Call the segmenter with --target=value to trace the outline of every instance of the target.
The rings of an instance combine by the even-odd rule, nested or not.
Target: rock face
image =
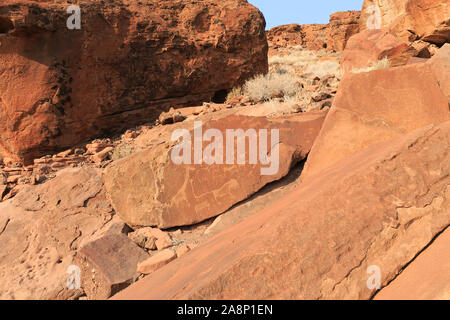
[[[405,42],[385,30],[376,29],[378,30],[365,30],[351,37],[348,42],[342,56],[341,67],[345,72],[367,67],[379,60],[384,58],[388,58],[392,66],[407,65],[408,60],[416,54],[416,51]]]
[[[328,26],[327,43],[327,49],[339,52],[343,51],[350,37],[359,32],[359,20],[361,12],[359,11],[347,11],[343,12],[337,12],[330,15],[330,21]]]
[[[197,148],[194,139],[194,122],[184,122],[178,127],[173,127],[171,134],[176,129],[185,129],[190,135],[191,145],[188,149],[191,154],[189,158],[191,164],[175,164],[171,155],[177,144],[165,142],[170,140],[170,136],[162,139],[162,143],[156,146],[115,162],[107,167],[103,176],[106,188],[115,210],[123,220],[132,226],[156,226],[163,228],[193,224],[215,216],[223,212],[236,203],[247,198],[268,183],[279,179],[286,175],[293,165],[306,157],[321,127],[324,117],[323,112],[312,116],[301,114],[289,117],[269,118],[234,115],[203,122],[200,137],[211,129],[216,129],[222,136],[222,141],[211,138],[222,147],[222,154],[216,149],[223,164],[215,160],[214,151],[206,153],[212,144],[205,139]],[[249,137],[245,138],[244,150],[238,152],[238,141],[227,137],[227,131],[241,129],[247,134],[254,130],[256,136],[266,129],[267,137],[253,139],[250,148]],[[261,164],[261,157],[253,158],[261,153],[270,155],[269,164]],[[200,165],[194,163],[197,151],[203,152],[203,160]],[[278,130],[279,144],[275,140],[275,134],[271,130]],[[267,152],[260,144],[267,143]],[[230,155],[231,163],[226,158]],[[207,157],[209,153],[214,157]]]
[[[310,24],[308,25],[302,25],[302,31],[303,47],[307,48],[311,50],[322,50],[327,48],[327,40],[328,24]]]
[[[6,158],[29,161],[33,158],[72,146],[90,138],[156,119],[161,111],[168,110],[171,105],[183,105],[208,99],[242,82],[253,75],[266,72],[268,68],[264,18],[259,11],[244,0],[215,1],[211,0],[145,0],[140,2],[132,0],[96,1],[81,0],[77,2],[81,9],[81,30],[70,30],[66,27],[68,3],[64,0],[31,2],[19,0],[5,0],[0,5],[0,109],[0,153]]]
[[[327,35],[328,25],[324,24],[312,24],[306,25],[290,24],[288,25],[283,25],[275,27],[267,31],[267,38],[269,43],[276,48],[280,47],[301,46],[306,49],[315,50],[327,49]]]
[[[389,142],[373,146],[348,158],[322,173],[316,180],[304,183],[271,206],[216,236],[194,250],[129,287],[114,297],[118,299],[331,299],[368,299],[377,291],[367,287],[369,276],[367,272],[369,266],[379,266],[381,288],[396,277],[403,267],[409,262],[441,232],[450,224],[450,159],[448,155],[450,140],[450,121],[437,127],[429,126]]]
[[[442,91],[447,97],[449,104],[450,102],[450,44],[445,44],[429,62],[430,66],[438,81],[438,83]]]
[[[313,24],[303,25],[295,24],[283,25],[272,28],[267,32],[267,36],[269,43],[276,47],[281,47],[296,46],[300,45],[307,49],[314,50],[320,50],[325,49],[333,51],[342,51],[344,48],[348,39],[359,31],[359,21],[360,11],[347,11],[345,12],[337,12],[331,15],[329,24]]]
[[[289,24],[287,25],[281,25],[273,28],[266,32],[268,42],[272,45],[276,47],[284,47],[291,46],[304,45],[304,43],[301,32],[302,32],[302,26],[298,24]]]
[[[373,10],[369,9],[373,6],[377,6],[380,14],[381,21],[381,27],[389,28],[391,32],[405,40],[414,40],[419,39],[440,45],[450,41],[450,0],[365,0],[363,4],[360,25],[361,30],[365,30],[373,17]]]
[[[125,235],[119,232],[118,234],[108,234],[88,243],[78,250],[75,259],[75,264],[81,269],[81,285],[89,300],[101,299],[106,299],[133,283],[138,278],[137,265],[149,257],[147,253],[133,242]]]
[[[433,58],[429,63],[414,64],[405,66],[356,74],[347,73],[342,80],[337,94],[319,135],[316,140],[306,163],[302,175],[302,179],[308,179],[334,163],[375,143],[390,140],[397,136],[431,124],[437,124],[450,119],[449,102],[441,87],[433,70],[443,70],[450,71],[444,63],[445,59]],[[435,62],[435,68],[430,67]]]
[[[68,271],[70,266],[74,263],[73,259],[78,248],[92,236],[106,228],[113,215],[113,210],[106,199],[101,178],[96,169],[89,168],[77,169],[71,169],[61,170],[54,179],[38,186],[29,186],[14,198],[0,204],[0,280],[0,299],[62,299],[75,298],[82,294],[82,290],[68,290],[65,283],[69,277]]]
[[[375,297],[376,300],[450,300],[450,229],[448,228],[423,252],[391,283],[380,291]]]

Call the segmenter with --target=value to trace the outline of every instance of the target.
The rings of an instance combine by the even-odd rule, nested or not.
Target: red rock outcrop
[[[380,286],[384,286],[397,276],[402,269],[441,232],[450,224],[450,159],[448,155],[450,140],[450,121],[437,127],[431,126],[417,130],[392,141],[372,146],[336,164],[313,181],[304,183],[271,206],[219,234],[190,252],[160,269],[116,295],[118,299],[367,299],[373,296],[377,290],[368,288],[368,267],[374,265],[380,269]]]
[[[304,44],[301,32],[302,30],[302,26],[298,24],[289,24],[287,25],[282,25],[275,27],[271,29],[266,32],[268,43],[277,48],[278,47],[283,47],[303,45]]]
[[[281,47],[283,48],[291,46],[301,46],[306,49],[317,50],[325,49],[327,46],[327,24],[312,24],[306,25],[290,24],[288,25],[283,25],[275,27],[266,32],[268,41],[275,49]]]
[[[302,174],[302,179],[309,179],[334,163],[375,143],[392,139],[397,136],[431,124],[436,124],[450,120],[449,100],[440,85],[434,70],[445,70],[450,72],[443,56],[430,59],[429,63],[422,63],[356,74],[346,73],[340,84],[339,90],[328,113],[321,131],[312,148]],[[433,63],[437,64],[432,68]]]
[[[301,34],[303,41],[302,47],[312,50],[322,50],[327,48],[327,42],[328,24],[309,24],[307,25],[302,25],[302,30]]]
[[[103,177],[108,194],[117,213],[129,226],[156,226],[163,228],[193,224],[218,215],[240,201],[247,198],[268,183],[279,179],[286,175],[294,164],[306,157],[321,126],[326,113],[317,113],[313,116],[300,114],[276,118],[253,117],[237,115],[231,115],[219,117],[215,116],[212,120],[203,121],[201,137],[209,129],[214,129],[224,136],[222,141],[216,141],[222,148],[222,154],[218,153],[221,164],[213,157],[211,164],[207,164],[205,151],[211,144],[205,140],[198,148],[194,142],[193,121],[186,121],[169,128],[169,136],[160,135],[161,143],[131,156],[114,162],[106,168]],[[175,164],[171,155],[176,143],[170,142],[172,133],[176,129],[185,129],[190,135],[190,164]],[[258,136],[262,129],[267,130],[267,137],[254,140],[250,148],[249,137],[245,137],[244,150],[238,151],[238,143],[227,137],[228,131],[240,129],[247,134],[253,130]],[[267,143],[267,152],[272,157],[271,164],[261,164],[261,143]],[[204,152],[203,160],[196,165],[195,155],[197,151]],[[272,140],[274,136],[271,130],[278,130],[279,144]],[[230,154],[233,158],[231,165],[227,159]],[[239,164],[238,155],[243,161]],[[267,169],[272,172],[263,173]]]
[[[218,92],[229,89],[254,75],[268,71],[264,16],[245,0],[216,1],[212,0],[150,0],[78,1],[81,11],[81,29],[69,30],[65,24],[70,15],[66,11],[70,4],[64,0],[31,2],[23,0],[3,0],[0,6],[0,106],[0,153],[6,158],[29,161],[33,158],[67,148],[96,136],[119,131],[139,123],[156,119],[161,111],[168,110],[170,106],[178,106],[209,99]]]
[[[65,299],[76,298],[84,292],[75,288],[69,291],[65,283],[69,276],[68,271],[70,266],[74,264],[74,257],[78,248],[91,237],[107,228],[113,216],[113,211],[103,191],[103,184],[98,170],[91,168],[69,168],[59,172],[53,180],[38,186],[29,186],[23,190],[13,199],[0,203],[0,299]]]
[[[363,4],[360,25],[361,30],[367,29],[369,20],[374,18],[374,10],[368,9],[376,5],[380,14],[381,28],[387,28],[394,34],[400,37],[404,40],[409,40],[411,41],[419,39],[440,45],[450,41],[450,0],[365,0]]]
[[[391,34],[386,30],[377,29],[375,30],[365,30],[351,37],[348,42],[341,59],[341,67],[345,73],[354,69],[358,69],[368,67],[379,60],[385,58],[389,59],[391,66],[405,65],[411,57],[416,56],[416,51],[408,43],[403,41]]]
[[[295,24],[283,25],[275,27],[267,31],[267,38],[269,43],[276,48],[281,47],[297,46],[300,45],[306,49],[317,50],[327,49],[333,51],[342,51],[344,48],[348,39],[359,31],[359,21],[360,11],[348,11],[344,12],[337,12],[331,15],[329,24],[309,24],[303,25]]]
[[[327,49],[330,50],[339,52],[343,51],[350,37],[359,32],[359,22],[361,11],[345,11],[343,12],[337,12],[330,15],[330,21],[328,26],[327,41]]]

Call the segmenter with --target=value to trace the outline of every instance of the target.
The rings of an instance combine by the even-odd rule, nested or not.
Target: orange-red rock
[[[150,274],[160,268],[177,258],[177,256],[173,250],[169,249],[165,249],[157,253],[138,264],[138,268],[137,269],[140,273],[145,274]]]
[[[439,86],[437,78],[429,63],[421,63],[399,67],[356,74],[348,73],[343,77],[337,94],[320,133],[315,142],[309,155],[302,175],[302,179],[309,179],[334,163],[375,143],[389,140],[400,135],[430,124],[437,124],[450,119],[450,113],[448,105],[448,99]],[[437,69],[439,65],[444,70],[450,71],[446,65],[435,59]]]
[[[350,37],[359,32],[359,25],[360,11],[346,11],[344,12],[337,12],[330,15],[330,19],[328,27],[327,42],[327,49],[340,52],[343,51]]]
[[[311,50],[322,50],[327,48],[327,40],[328,24],[308,24],[306,25],[302,25],[302,36],[303,42],[302,46]]]
[[[107,228],[113,215],[113,211],[105,195],[101,178],[97,170],[90,168],[69,168],[59,172],[54,179],[38,186],[27,186],[11,200],[0,203],[0,299],[64,299],[75,298],[81,295],[83,291],[76,288],[69,290],[66,285],[69,276],[67,272],[70,266],[74,264],[74,257],[77,250],[87,239]]]
[[[384,286],[391,280],[450,223],[450,159],[448,155],[450,140],[450,121],[437,127],[429,126],[389,142],[372,146],[342,161],[323,173],[313,181],[304,183],[269,207],[217,235],[188,254],[181,257],[117,294],[114,298],[121,299],[363,299],[369,299],[377,290],[367,288],[368,266],[376,265],[381,269],[380,286]]]
[[[266,32],[268,42],[272,45],[278,47],[284,47],[302,45],[303,41],[301,32],[302,30],[302,26],[298,24],[290,24],[286,25],[281,25],[273,28]]]
[[[393,33],[405,40],[415,40],[419,38],[425,41],[438,44],[442,44],[446,42],[450,42],[450,0],[364,0],[360,22],[361,31],[367,29],[368,22],[373,14],[369,8],[375,5],[379,8],[381,27],[389,28]]]
[[[375,300],[450,300],[450,230],[448,227],[435,241],[410,264],[402,272],[397,278],[375,296]]]
[[[378,30],[365,30],[351,37],[348,41],[342,56],[341,66],[345,73],[354,69],[358,69],[367,67],[379,60],[387,57],[390,61],[392,66],[404,65],[408,62],[409,58],[415,55],[416,51],[405,42],[385,30],[376,29]]]
[[[281,25],[273,28],[266,32],[268,41],[275,49],[279,47],[300,46],[306,49],[315,50],[321,50],[325,49],[335,51],[342,51],[344,48],[348,39],[359,31],[359,21],[360,11],[347,11],[343,12],[337,12],[331,15],[329,24],[307,24],[303,25],[295,24]]]
[[[236,203],[247,198],[268,183],[279,179],[286,175],[294,164],[306,157],[321,127],[324,117],[323,112],[311,115],[303,114],[288,117],[270,118],[232,115],[203,122],[203,134],[209,129],[217,129],[223,136],[222,164],[214,162],[210,165],[201,160],[201,164],[194,164],[195,143],[192,143],[191,164],[176,164],[172,161],[171,154],[176,143],[169,142],[172,131],[178,128],[184,128],[190,132],[192,142],[194,121],[185,121],[174,126],[162,143],[126,158],[114,162],[107,167],[104,173],[105,186],[116,211],[123,220],[132,226],[156,226],[163,228],[193,224],[220,214]],[[263,170],[267,170],[271,165],[261,164],[259,156],[255,164],[251,164],[249,159],[259,153],[251,153],[247,137],[243,153],[238,154],[246,157],[242,164],[237,163],[237,143],[234,143],[234,164],[227,164],[226,158],[227,148],[226,130],[235,130],[242,129],[246,132],[251,129],[258,133],[262,130],[267,130],[268,151],[274,155],[272,163],[273,172],[262,174]],[[279,154],[278,169],[276,163],[275,149],[271,147],[272,130],[278,130],[280,143],[273,146],[278,146]],[[210,143],[205,141],[202,145],[204,150]],[[258,144],[264,140],[258,139]],[[262,150],[257,146],[257,150]]]
[[[90,300],[99,299],[106,299],[125,288],[136,280],[138,276],[137,267],[139,263],[147,259],[148,255],[144,250],[140,248],[125,235],[119,231],[118,233],[105,235],[86,244],[78,250],[75,259],[74,264],[80,268],[81,274],[81,285],[85,293]]]
[[[442,91],[447,97],[450,105],[450,44],[446,44],[429,60],[430,67],[435,75],[438,81],[438,83]]]
[[[280,47],[301,46],[306,49],[317,50],[326,49],[327,45],[327,24],[312,24],[306,25],[291,24],[287,25],[283,25],[275,27],[267,31],[267,38],[269,43],[276,48]]]
[[[172,105],[179,106],[208,99],[241,83],[251,76],[268,71],[264,16],[245,0],[214,1],[156,0],[132,1],[128,0],[100,1],[81,0],[77,2],[81,9],[81,30],[69,30],[66,26],[68,2],[64,0],[47,1],[3,0],[0,5],[0,33],[1,37],[0,56],[0,153],[5,157],[28,162],[42,155],[63,150],[96,136],[118,131],[155,119]]]

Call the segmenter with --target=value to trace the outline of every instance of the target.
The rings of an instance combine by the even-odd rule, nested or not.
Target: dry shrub
[[[320,78],[322,78],[326,76],[326,75],[330,75],[332,74],[338,76],[340,75],[340,66],[339,62],[329,60],[331,61],[324,61],[311,64],[306,68],[305,73],[311,73]]]
[[[134,148],[133,147],[130,143],[126,142],[122,142],[116,147],[115,147],[110,157],[112,159],[111,160],[115,161],[128,156],[132,154],[134,152]]]
[[[229,100],[239,97],[243,95],[242,88],[243,87],[234,87],[227,95],[226,99]]]
[[[269,101],[271,98],[278,97],[294,96],[297,92],[299,87],[298,78],[294,74],[288,73],[269,73],[265,75],[259,75],[247,81],[243,87],[243,93],[254,101]]]

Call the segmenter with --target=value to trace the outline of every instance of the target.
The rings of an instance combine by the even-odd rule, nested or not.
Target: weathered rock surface
[[[106,299],[133,283],[138,277],[137,267],[139,263],[143,261],[149,257],[147,253],[139,247],[124,234],[120,232],[119,233],[106,235],[88,243],[79,249],[75,258],[75,264],[81,269],[81,285],[89,300],[99,299]]]
[[[433,57],[429,62],[432,70],[438,81],[438,83],[443,93],[447,96],[450,105],[450,44],[445,44]]]
[[[434,237],[450,225],[450,121],[437,127],[429,126],[389,142],[374,145],[334,165],[314,180],[303,184],[268,208],[216,236],[194,250],[127,288],[114,297],[118,299],[358,299],[369,299],[376,291],[367,288],[367,267],[377,265],[381,271],[381,286],[385,285],[397,276],[401,269],[432,241]]]
[[[447,96],[442,92],[436,76],[430,63],[435,62],[435,69],[441,69],[448,73],[450,70],[441,59],[437,58],[429,63],[414,64],[400,67],[355,74],[347,73],[342,80],[337,94],[320,133],[315,142],[309,155],[302,175],[302,179],[308,179],[334,163],[374,143],[390,140],[397,136],[431,124],[436,124],[450,120],[450,113]]]
[[[410,264],[402,272],[394,281],[384,288],[375,296],[375,300],[450,300],[450,230],[448,227],[435,241]]]
[[[378,30],[365,30],[355,35],[350,38],[342,55],[341,66],[345,73],[354,69],[358,69],[368,67],[377,61],[384,58],[388,58],[392,66],[398,66],[407,64],[408,60],[412,57],[416,55],[416,51],[410,45],[391,34],[386,30],[376,29]]]
[[[143,274],[150,274],[160,268],[177,258],[177,256],[173,250],[169,249],[165,249],[155,254],[138,264],[138,271]]]
[[[361,30],[365,30],[373,17],[373,10],[368,10],[372,6],[377,6],[379,10],[381,21],[381,27],[389,28],[394,34],[400,37],[404,40],[415,40],[419,38],[425,41],[442,45],[444,42],[450,42],[450,0],[445,0],[365,0],[363,4],[360,25]]]
[[[175,164],[170,158],[176,143],[169,143],[171,137],[160,136],[161,142],[146,150],[114,162],[106,168],[103,176],[106,188],[115,210],[124,221],[131,226],[156,226],[163,228],[193,224],[220,214],[238,202],[245,199],[268,183],[279,179],[286,175],[293,165],[306,157],[321,127],[325,113],[318,113],[313,116],[300,114],[287,117],[269,118],[232,115],[203,122],[203,134],[209,129],[217,129],[223,135],[223,142],[218,142],[223,148],[222,165],[213,160],[211,166],[204,161],[200,164],[194,164],[195,143],[190,146],[192,164]],[[237,151],[237,142],[232,144],[234,151],[232,165],[226,162],[227,144],[226,130],[237,130],[253,129],[258,135],[261,129],[267,129],[267,138],[259,139],[257,143],[267,142],[269,155],[274,154],[272,164],[261,164],[259,155],[255,164],[250,163],[249,155],[254,156],[258,155],[260,148],[250,150],[247,137],[243,153]],[[170,135],[176,128],[189,130],[193,140],[193,121],[185,121],[171,128]],[[279,129],[279,143],[271,147],[272,129]],[[200,150],[205,150],[210,143],[204,140]],[[236,160],[239,152],[239,157],[245,156],[241,164]],[[276,152],[279,152],[278,168],[276,168]],[[274,171],[262,174],[263,170],[269,170],[270,166]]]
[[[267,72],[267,43],[264,30],[265,22],[261,12],[244,0],[215,1],[211,0],[145,0],[140,2],[132,0],[96,1],[81,0],[77,2],[81,9],[81,30],[70,30],[66,27],[68,2],[64,0],[31,2],[23,0],[3,0],[0,7],[0,107],[3,111],[0,117],[0,152],[4,157],[29,162],[34,158],[73,146],[88,139],[112,132],[117,132],[140,123],[156,119],[160,113],[172,106],[178,106],[209,99],[222,90],[230,89],[253,75]]]
[[[277,26],[273,28],[266,32],[268,42],[272,45],[278,47],[286,47],[291,46],[304,45],[304,44],[301,32],[302,30],[302,26],[298,24],[290,24],[284,25]]]
[[[337,12],[330,15],[330,21],[328,26],[327,41],[327,49],[339,52],[343,51],[350,37],[359,32],[359,20],[361,12],[359,11],[346,11],[342,12]]]
[[[309,24],[303,25],[295,24],[283,25],[275,27],[267,31],[267,38],[269,43],[276,48],[280,47],[299,46],[312,50],[319,50],[326,49],[332,51],[342,51],[344,48],[348,39],[359,31],[359,21],[360,11],[346,11],[344,12],[337,12],[331,15],[329,24]]]
[[[72,169],[61,170],[53,180],[38,186],[28,186],[14,198],[0,204],[0,298],[5,299],[62,299],[75,298],[82,294],[82,290],[67,290],[66,281],[69,276],[66,272],[73,263],[74,256],[81,243],[109,226],[108,222],[112,219],[113,211],[104,194],[102,180],[97,170],[90,168]]]

